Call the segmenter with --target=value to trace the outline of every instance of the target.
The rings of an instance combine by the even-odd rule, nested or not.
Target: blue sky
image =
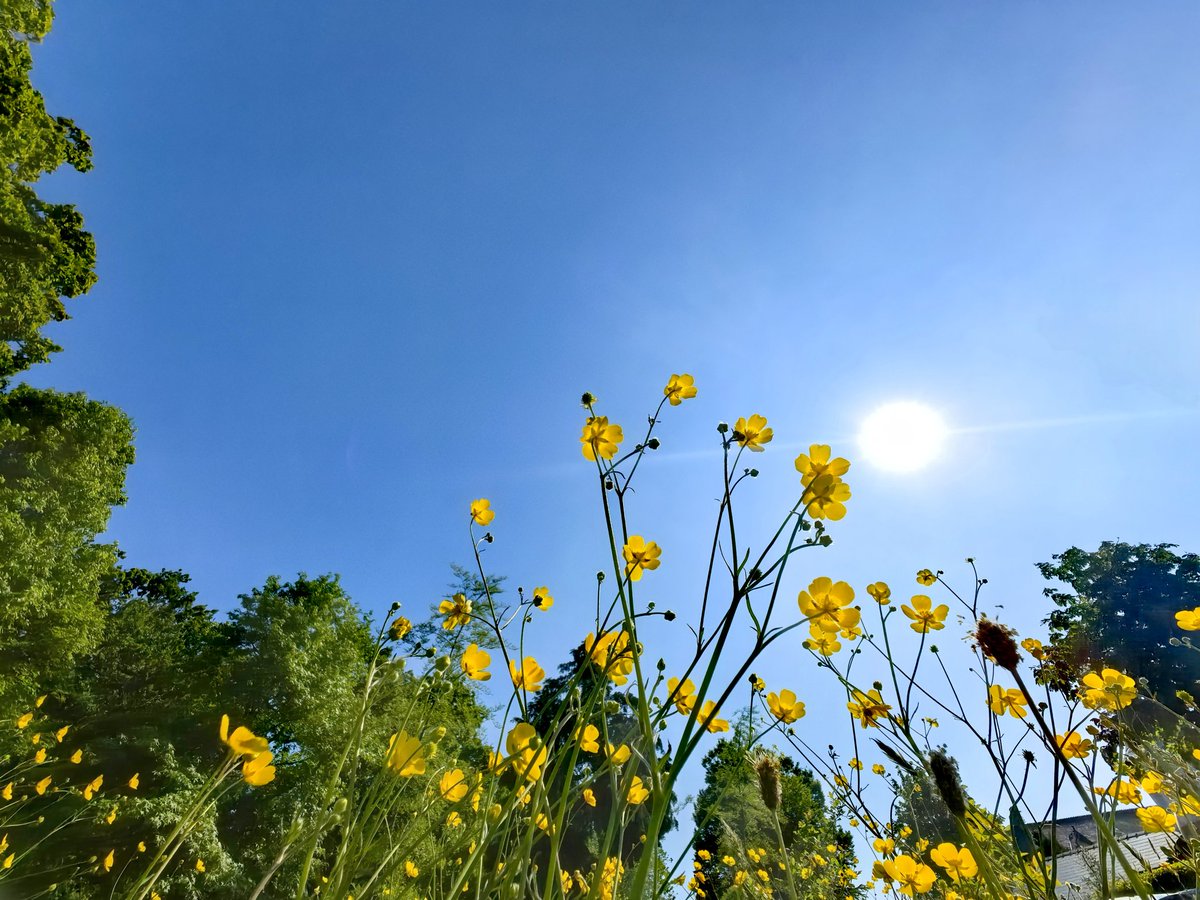
[[[137,565],[188,570],[204,601],[224,609],[271,574],[336,572],[363,607],[421,609],[440,598],[451,562],[470,559],[464,512],[472,497],[489,496],[498,512],[489,564],[514,585],[549,585],[559,601],[531,644],[548,668],[566,653],[565,635],[586,634],[594,574],[606,557],[591,471],[578,452],[584,389],[632,433],[673,371],[694,373],[701,395],[665,417],[662,456],[646,467],[634,504],[635,529],[664,546],[664,567],[644,582],[660,605],[693,611],[720,475],[714,423],[762,412],[777,432],[739,509],[749,539],[768,533],[797,490],[792,458],[808,442],[829,441],[852,458],[858,422],[883,401],[917,398],[960,428],[937,467],[902,477],[855,465],[850,515],[833,529],[836,545],[795,573],[792,594],[819,574],[913,591],[912,572],[930,565],[965,583],[964,556],[976,556],[1006,619],[1029,631],[1044,614],[1035,564],[1068,547],[1115,539],[1200,545],[1195,447],[1200,439],[1200,179],[1200,61],[1193,50],[1200,9],[1187,4],[532,4],[57,2],[58,24],[36,56],[35,78],[53,113],[72,116],[94,137],[96,171],[49,178],[45,193],[79,204],[100,245],[100,282],[54,335],[67,349],[29,380],[86,392],[127,409],[138,426],[138,458],[110,532]],[[799,687],[817,725],[843,705],[790,650],[760,667],[771,685]]]

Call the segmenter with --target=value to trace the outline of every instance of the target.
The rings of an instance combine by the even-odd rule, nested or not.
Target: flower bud
[[[663,613],[663,617],[665,621],[669,622],[673,621],[677,618],[676,613],[671,610],[667,610]]]
[[[661,444],[658,438],[651,438],[647,443],[647,448],[651,450],[658,450]]]
[[[452,662],[449,656],[440,656],[435,663],[435,668],[439,671],[444,672],[451,666]]]
[[[729,428],[728,424],[724,422],[719,422],[717,426],[717,430],[719,434],[724,434],[728,432]]]
[[[619,711],[620,707],[617,701],[613,700],[607,700],[604,707],[606,714],[613,715]]]
[[[444,726],[437,726],[432,733],[435,740],[441,740],[447,735],[447,728]]]
[[[590,392],[583,392],[581,399],[581,405],[585,407],[592,406],[597,402],[597,398]]]

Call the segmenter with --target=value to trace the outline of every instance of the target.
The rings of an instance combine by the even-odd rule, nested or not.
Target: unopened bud
[[[658,450],[661,444],[658,438],[651,438],[647,443],[647,448],[651,450]]]
[[[674,621],[677,618],[676,613],[671,610],[666,610],[663,614],[664,620],[668,622]]]
[[[724,422],[719,422],[717,426],[717,430],[719,434],[724,434],[728,432],[729,428],[728,424]]]
[[[435,668],[439,671],[445,672],[451,665],[451,660],[449,656],[440,656],[435,663]]]

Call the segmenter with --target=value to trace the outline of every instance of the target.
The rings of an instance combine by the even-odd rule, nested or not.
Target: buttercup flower
[[[532,604],[539,609],[544,611],[550,609],[554,603],[554,598],[550,595],[546,586],[543,586],[534,588],[532,600]]]
[[[457,768],[444,773],[439,780],[439,792],[443,800],[451,803],[455,803],[465,798],[469,790],[466,776],[462,769]]]
[[[494,511],[490,509],[490,501],[484,497],[471,502],[470,507],[470,517],[475,524],[485,527],[491,523],[495,515]]]
[[[1021,641],[1021,647],[1027,651],[1034,660],[1042,661],[1045,657],[1045,651],[1042,642],[1034,638],[1027,638]]]
[[[931,851],[931,857],[934,863],[946,871],[952,880],[956,882],[961,878],[969,878],[975,876],[978,871],[978,866],[969,848],[959,848],[949,842],[943,842]]]
[[[867,592],[881,607],[890,604],[891,592],[889,587],[885,582],[879,581],[867,586]]]
[[[1183,610],[1175,613],[1175,617],[1177,625],[1180,629],[1188,631],[1195,631],[1200,630],[1200,606],[1189,610]]]
[[[815,623],[810,623],[810,637],[803,642],[803,646],[823,656],[829,656],[839,651],[842,647],[836,631],[826,631],[819,625]]]
[[[513,659],[509,661],[510,674],[514,685],[518,690],[537,691],[542,687],[542,681],[545,677],[545,671],[536,661],[533,657],[525,657],[520,668]]]
[[[392,735],[389,741],[389,747],[386,759],[386,765],[392,772],[402,777],[410,777],[414,775],[424,774],[426,769],[426,761],[424,749],[420,740],[404,731]]]
[[[1171,832],[1175,830],[1177,822],[1177,818],[1166,810],[1157,806],[1135,810],[1144,831],[1148,833],[1163,832]]]
[[[1106,668],[1100,673],[1089,673],[1082,678],[1081,698],[1084,705],[1091,709],[1104,709],[1113,711],[1125,708],[1137,697],[1134,679],[1114,669]]]
[[[886,718],[892,707],[884,702],[878,689],[872,689],[865,693],[856,689],[853,693],[853,700],[847,703],[847,707],[853,717],[858,720],[863,728],[872,727],[877,727],[877,719]]]
[[[911,600],[912,606],[902,605],[901,610],[906,616],[912,620],[911,629],[919,633],[923,633],[944,628],[944,621],[950,611],[947,605],[943,603],[933,608],[931,599],[925,595],[914,595]]]
[[[615,766],[619,766],[628,761],[631,755],[630,748],[625,744],[615,747],[610,743],[607,748],[607,753],[610,763]]]
[[[801,591],[798,596],[798,604],[801,612],[809,619],[810,625],[819,627],[827,632],[837,632],[843,628],[840,612],[854,600],[854,589],[844,581],[833,582],[830,578],[821,576],[813,580],[806,591]]]
[[[838,478],[846,474],[850,466],[850,462],[844,458],[838,457],[831,459],[831,449],[829,445],[812,444],[807,454],[800,454],[795,461],[795,468],[802,475],[801,484],[806,487],[819,477],[828,474]]]
[[[135,773],[127,780],[127,786],[132,790],[137,790],[140,785],[140,773]]]
[[[697,394],[697,390],[694,386],[694,377],[688,374],[672,374],[664,390],[664,394],[671,406],[678,406],[685,399],[694,398]]]
[[[826,474],[818,477],[806,486],[801,499],[812,519],[826,519],[837,521],[845,517],[846,511],[845,504],[852,496],[849,486],[839,478],[830,474]]]
[[[601,416],[588,417],[584,426],[581,438],[582,452],[586,459],[594,462],[597,458],[612,459],[615,455],[619,445],[623,440],[622,428],[618,425],[610,425],[607,417]]]
[[[631,581],[640,581],[644,570],[654,570],[659,567],[661,550],[655,542],[646,542],[640,535],[631,535],[622,550],[625,561],[625,572]]]
[[[1085,758],[1091,755],[1093,747],[1092,741],[1084,739],[1076,732],[1072,731],[1064,735],[1056,735],[1056,743],[1066,758]]]
[[[86,800],[90,801],[103,784],[104,777],[101,773],[87,785],[83,788],[83,795]]]
[[[585,788],[582,792],[582,797],[584,801],[588,806],[595,807],[596,805],[596,798],[593,789],[589,788]]]
[[[438,612],[446,617],[443,623],[444,630],[452,630],[457,627],[467,624],[470,620],[472,609],[471,601],[462,593],[455,593],[451,599],[443,599],[439,605]]]
[[[268,750],[268,743],[266,739],[255,735],[246,726],[239,726],[230,733],[229,729],[230,721],[229,716],[223,714],[221,720],[219,731],[220,738],[229,748],[231,752],[235,755],[251,758]]]
[[[244,761],[242,769],[242,776],[245,783],[251,786],[262,786],[272,781],[275,776],[275,767],[271,764],[274,756],[269,750]]]
[[[509,762],[515,772],[526,780],[532,782],[538,779],[548,756],[548,749],[541,742],[533,726],[527,723],[518,723],[510,732],[506,739],[506,750],[510,757]]]
[[[707,700],[703,704],[697,717],[698,723],[704,727],[709,733],[728,732],[730,727],[728,721],[716,717],[717,711],[715,701],[711,700]]]
[[[115,860],[115,850],[110,850],[108,854],[103,858],[102,865],[105,872],[109,872],[112,870]]]
[[[55,733],[56,740],[58,743],[62,743],[64,739],[70,728],[70,726],[66,725],[57,730]]]
[[[742,417],[738,418],[733,427],[733,437],[735,441],[745,448],[755,452],[760,452],[764,450],[764,445],[773,439],[773,430],[767,426],[767,418],[756,414],[748,418]]]
[[[1026,708],[1027,700],[1019,689],[1004,689],[997,685],[990,685],[988,689],[989,697],[989,707],[992,712],[1002,716],[1006,711],[1016,718],[1025,718],[1029,712]]]
[[[902,855],[884,863],[884,867],[890,879],[894,881],[899,891],[909,896],[927,893],[931,890],[936,879],[936,875],[932,869],[907,855]]]
[[[774,717],[785,724],[790,724],[796,722],[805,715],[805,704],[797,699],[795,693],[790,690],[784,689],[777,694],[773,692],[767,694],[767,706]]]
[[[38,782],[35,786],[36,793],[40,796],[44,795],[52,782],[52,776],[46,776]],[[7,796],[4,799],[11,799],[11,784],[6,792]],[[87,799],[92,799],[89,795]]]
[[[926,568],[918,571],[916,575],[916,581],[923,586],[931,586],[936,582],[937,576],[930,570]]]
[[[873,847],[876,852],[883,856],[888,856],[893,854],[895,850],[895,843],[893,839],[889,838],[876,838],[873,842]]]
[[[464,652],[460,664],[462,670],[469,679],[480,681],[490,680],[491,674],[485,670],[490,664],[490,654],[483,650],[475,643],[470,643]]]
[[[418,866],[410,860],[406,860],[404,866],[405,875],[410,879],[414,879],[418,877],[420,873]]]
[[[412,628],[412,623],[406,616],[398,616],[390,625],[388,634],[391,640],[400,640],[410,632]]]
[[[632,650],[628,634],[623,631],[611,631],[603,633],[598,640],[593,633],[589,633],[584,643],[584,648],[593,663],[601,669],[614,684],[623,685],[628,682],[628,676],[633,670]]]
[[[627,792],[627,800],[630,805],[639,805],[645,801],[650,795],[650,791],[646,789],[641,778],[635,775]]]
[[[588,753],[598,753],[600,749],[599,742],[600,731],[595,725],[588,724],[576,730],[576,737],[581,751]]]
[[[26,729],[32,721],[34,716],[34,712],[27,712],[19,717],[16,722],[18,729]]]

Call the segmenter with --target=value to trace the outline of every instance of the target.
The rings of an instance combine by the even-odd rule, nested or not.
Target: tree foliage
[[[1171,638],[1184,635],[1176,625],[1174,613],[1200,605],[1200,555],[1174,553],[1175,544],[1132,544],[1105,541],[1092,553],[1073,547],[1037,567],[1045,578],[1066,584],[1043,589],[1057,607],[1046,619],[1058,677],[1063,682],[1075,682],[1081,673],[1104,666],[1115,667],[1138,679],[1145,678],[1151,693],[1168,706],[1178,708],[1176,690],[1195,691],[1200,674],[1200,654],[1186,647],[1172,645]]]

